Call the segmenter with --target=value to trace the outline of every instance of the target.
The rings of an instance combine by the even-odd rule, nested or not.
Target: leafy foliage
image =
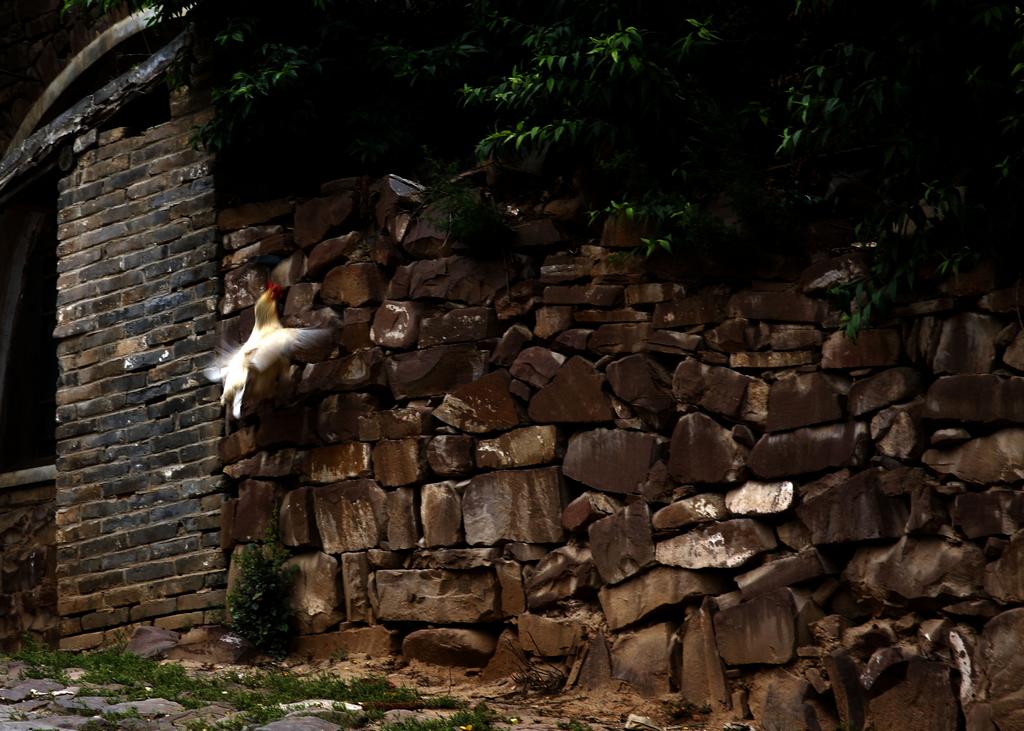
[[[870,275],[841,292],[854,330],[887,306],[927,270],[950,271],[980,255],[997,254],[1016,267],[1024,159],[1024,12],[1018,4],[996,0],[927,0],[898,4],[867,0],[771,0],[760,3],[700,0],[560,0],[548,4],[509,0],[298,0],[290,4],[260,0],[131,0],[135,5],[154,6],[164,20],[186,9],[201,35],[213,41],[212,71],[217,115],[201,132],[202,141],[236,164],[279,151],[283,169],[350,166],[371,172],[416,159],[423,143],[468,167],[474,155],[548,176],[584,180],[588,206],[600,216],[630,211],[649,228],[645,252],[792,245],[798,238],[799,225],[812,218],[843,217],[857,222],[854,237],[875,253]],[[112,6],[115,0],[65,0],[65,5]],[[730,209],[731,226],[722,227],[721,209]]]
[[[292,632],[293,613],[290,606],[290,597],[295,571],[287,569],[284,565],[290,555],[286,548],[278,541],[275,533],[270,532],[261,543],[250,545],[243,549],[238,558],[239,576],[237,583],[228,596],[228,604],[234,630],[261,650],[274,657],[282,657],[287,653]]]

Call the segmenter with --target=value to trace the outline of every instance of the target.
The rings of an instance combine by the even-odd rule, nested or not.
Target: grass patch
[[[381,731],[491,731],[493,722],[497,717],[495,713],[482,704],[475,708],[459,711],[449,718],[443,719],[421,720],[411,720],[381,725]]]
[[[283,716],[280,705],[314,699],[322,699],[360,704],[365,713],[336,713],[337,721],[351,726],[380,718],[386,710],[397,708],[458,708],[462,704],[450,697],[424,698],[412,689],[395,686],[384,677],[372,676],[347,680],[325,674],[300,676],[273,669],[257,669],[244,673],[233,672],[207,676],[190,676],[181,666],[144,659],[116,648],[77,654],[50,650],[33,643],[9,657],[27,664],[26,677],[48,678],[69,684],[68,669],[79,668],[85,671],[77,683],[90,686],[108,686],[83,689],[83,694],[102,695],[123,700],[143,700],[149,698],[163,698],[193,709],[216,703],[228,705],[242,713],[239,717],[226,723],[198,723],[191,728],[233,729],[256,723],[267,723]],[[473,725],[473,731],[489,728],[480,725],[484,718],[472,710],[467,721],[456,725]],[[409,727],[410,731],[430,731],[433,727]],[[446,731],[450,731],[453,723],[447,722]],[[399,725],[395,730],[403,731],[406,727]]]

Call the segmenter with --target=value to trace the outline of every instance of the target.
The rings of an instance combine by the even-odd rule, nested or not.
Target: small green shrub
[[[424,214],[433,225],[445,231],[452,240],[469,247],[480,254],[492,253],[502,247],[511,239],[512,233],[496,202],[486,192],[458,174],[458,166],[452,162],[443,162],[433,157],[428,150],[424,164],[427,183]]]
[[[284,565],[290,555],[279,541],[275,532],[271,530],[261,542],[247,547],[239,555],[239,578],[236,585],[228,595],[228,606],[235,631],[262,651],[273,657],[282,658],[288,651],[292,629],[293,612],[290,605],[290,595],[294,577],[294,570],[286,569]]]

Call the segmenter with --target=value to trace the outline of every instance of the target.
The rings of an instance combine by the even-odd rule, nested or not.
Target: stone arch
[[[4,154],[9,154],[33,132],[47,111],[66,89],[88,69],[119,44],[146,29],[154,16],[155,10],[145,8],[111,25],[71,59],[54,79],[50,83],[26,114]]]

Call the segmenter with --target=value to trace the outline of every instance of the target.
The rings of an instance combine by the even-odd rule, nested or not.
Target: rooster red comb
[[[266,290],[270,295],[272,299],[277,300],[282,292],[282,287],[273,282],[268,282],[266,286]]]

